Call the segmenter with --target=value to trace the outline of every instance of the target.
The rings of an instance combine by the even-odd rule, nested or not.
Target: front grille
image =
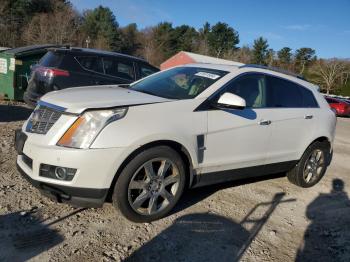
[[[28,132],[40,134],[46,134],[50,129],[56,122],[60,117],[62,114],[62,112],[56,110],[48,107],[40,105],[39,107],[35,109],[30,118],[27,125],[26,130]]]

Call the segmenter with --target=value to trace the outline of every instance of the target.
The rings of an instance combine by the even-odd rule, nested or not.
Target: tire
[[[157,146],[143,151],[138,154],[127,164],[120,174],[115,186],[112,198],[114,206],[128,219],[134,222],[150,222],[161,218],[167,215],[177,203],[181,196],[184,190],[186,181],[185,167],[181,157],[175,150],[167,146]]]
[[[296,166],[291,170],[287,173],[287,177],[290,182],[300,187],[307,188],[312,187],[320,181],[324,175],[327,169],[329,163],[330,151],[330,147],[328,142],[320,142],[316,141],[309,146],[306,150]],[[311,161],[316,151],[318,155],[321,151],[323,155],[323,162],[322,165],[320,160],[316,166],[315,161]]]

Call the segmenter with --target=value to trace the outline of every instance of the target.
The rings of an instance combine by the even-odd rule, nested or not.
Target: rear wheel
[[[298,186],[306,188],[311,187],[318,183],[324,175],[326,171],[329,158],[329,142],[316,142],[311,144],[304,153],[298,164],[290,171],[287,174],[289,181]]]
[[[143,151],[128,163],[121,173],[116,184],[113,195],[113,203],[122,213],[128,219],[135,222],[149,222],[163,217],[175,206],[182,194],[185,186],[185,172],[184,165],[180,156],[176,151],[169,147],[165,146],[159,146]]]

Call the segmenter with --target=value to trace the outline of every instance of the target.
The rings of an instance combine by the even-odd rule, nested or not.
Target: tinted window
[[[195,97],[206,89],[229,72],[219,70],[193,67],[177,67],[161,72],[161,73],[152,75],[132,85],[130,88],[137,91],[161,97],[173,99],[187,99]]]
[[[42,66],[49,67],[53,67],[57,68],[61,63],[63,58],[63,54],[60,54],[56,52],[49,51],[44,55],[40,61],[40,65]]]
[[[297,108],[303,107],[303,101],[301,88],[298,85],[286,80],[270,76],[267,76],[268,96],[268,106],[271,107]]]
[[[225,92],[229,92],[237,95],[245,99],[247,107],[258,108],[266,106],[266,91],[265,76],[261,74],[251,74],[245,75],[240,77],[232,82],[228,86],[225,90]]]
[[[105,74],[121,78],[131,80],[135,80],[133,63],[123,62],[119,61],[118,59],[112,58],[103,58],[104,67],[105,71]]]
[[[157,69],[146,65],[140,64],[140,74],[141,78],[145,77],[154,73],[158,72],[159,70]]]
[[[302,91],[303,103],[303,107],[309,108],[313,108],[318,107],[318,104],[313,94],[310,90],[306,89],[307,88],[300,87],[301,93]]]
[[[101,58],[93,56],[78,56],[80,57],[75,57],[76,59],[83,68],[88,70],[100,73],[103,73],[103,66]]]

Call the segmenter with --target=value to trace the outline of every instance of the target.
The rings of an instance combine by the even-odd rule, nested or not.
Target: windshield
[[[218,70],[193,67],[177,67],[151,76],[135,84],[131,85],[130,89],[137,91],[157,96],[172,99],[189,99],[197,96],[215,82],[228,73],[229,72]]]

